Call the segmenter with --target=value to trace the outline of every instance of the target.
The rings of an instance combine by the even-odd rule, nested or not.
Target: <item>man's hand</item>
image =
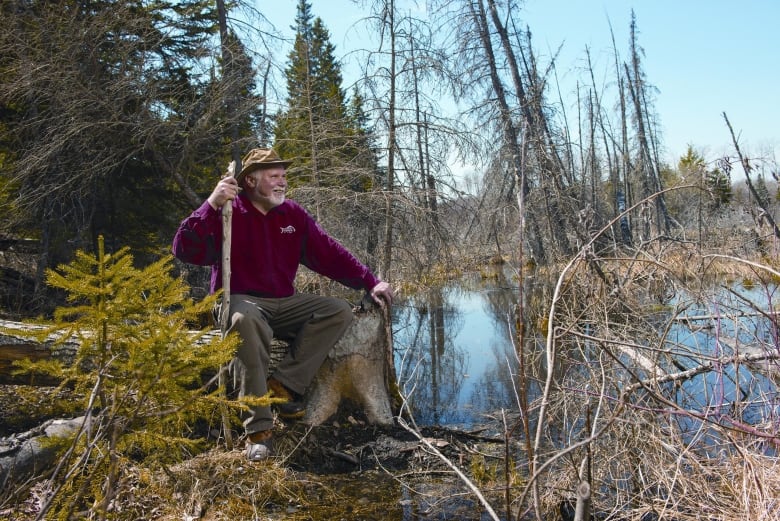
[[[386,282],[379,282],[369,293],[372,298],[380,307],[384,307],[385,304],[391,305],[393,300],[394,295],[392,287]]]
[[[209,204],[215,209],[221,208],[226,202],[234,199],[237,195],[239,191],[239,187],[234,175],[235,163],[231,161],[225,176],[218,183],[208,198]]]

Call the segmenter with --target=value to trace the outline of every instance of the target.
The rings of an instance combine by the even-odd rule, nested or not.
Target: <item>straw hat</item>
[[[245,175],[253,171],[267,167],[278,166],[282,166],[286,168],[293,162],[291,161],[282,160],[276,152],[271,148],[256,148],[249,151],[242,160],[242,170],[236,177],[237,181],[240,183]]]

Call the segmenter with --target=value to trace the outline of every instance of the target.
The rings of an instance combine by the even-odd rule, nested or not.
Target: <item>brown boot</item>
[[[305,406],[301,396],[285,387],[281,382],[272,377],[267,380],[267,387],[271,392],[273,397],[286,400],[285,402],[275,403],[272,406],[276,409],[279,416],[284,419],[298,419],[305,415]]]
[[[273,433],[270,429],[268,430],[249,433],[247,437],[246,452],[246,458],[250,461],[263,461],[273,456]]]

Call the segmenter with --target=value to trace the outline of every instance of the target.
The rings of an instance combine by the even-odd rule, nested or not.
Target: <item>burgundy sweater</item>
[[[241,193],[233,202],[231,242],[231,293],[273,298],[290,296],[295,292],[294,281],[299,265],[303,264],[312,270],[354,289],[370,290],[380,281],[345,248],[322,229],[303,207],[289,199],[264,215]],[[221,249],[222,239],[222,223],[221,210],[213,208],[205,202],[181,223],[173,241],[172,252],[178,259],[191,264],[211,266],[211,292],[222,287]]]

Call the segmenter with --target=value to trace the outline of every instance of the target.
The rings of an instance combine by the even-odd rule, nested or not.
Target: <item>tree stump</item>
[[[306,411],[303,421],[312,425],[320,425],[337,413],[340,404],[345,400],[350,400],[362,408],[371,424],[389,425],[393,423],[393,415],[386,354],[392,347],[385,331],[384,316],[379,308],[374,308],[367,311],[357,310],[352,324],[330,353],[318,372],[307,394]]]

